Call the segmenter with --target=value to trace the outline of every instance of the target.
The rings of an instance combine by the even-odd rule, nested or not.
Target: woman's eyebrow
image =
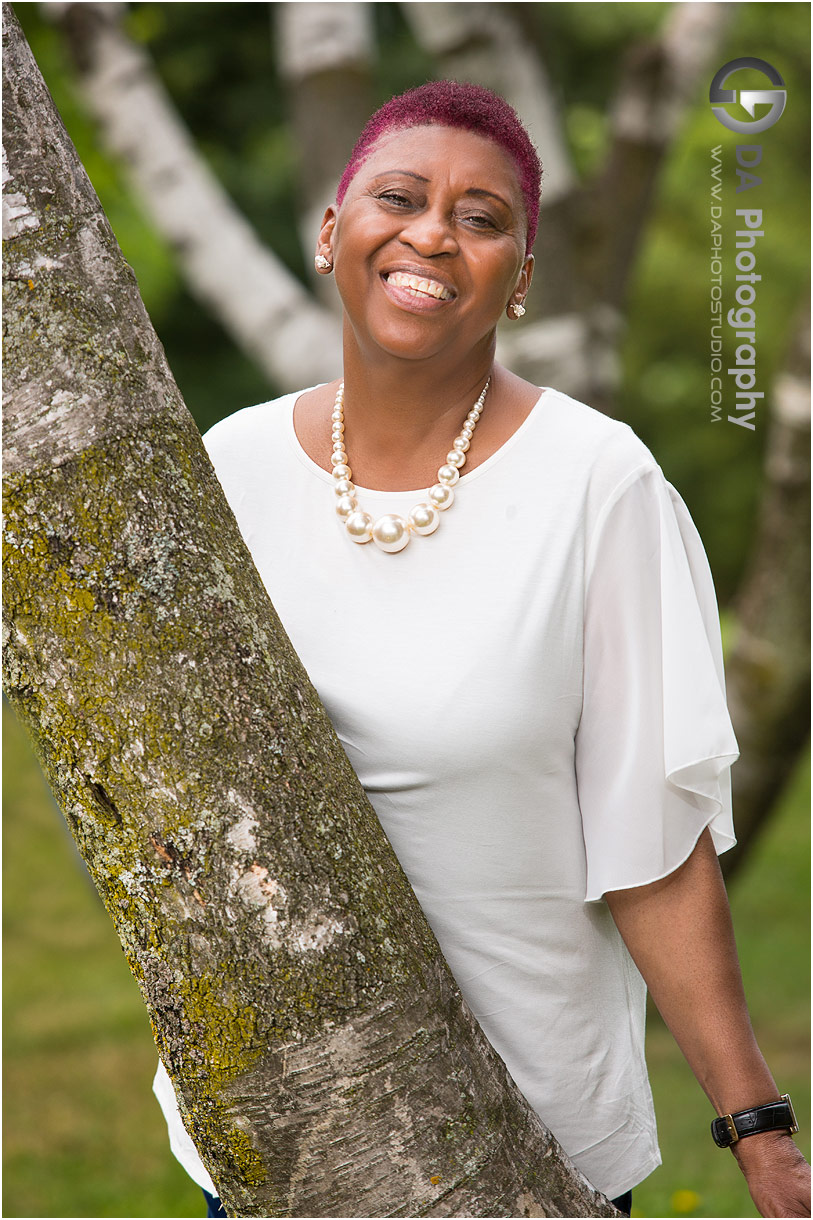
[[[511,204],[502,197],[492,191],[480,188],[469,188],[464,194],[479,197],[491,197],[511,212]]]
[[[410,177],[422,183],[428,183],[429,179],[412,171],[394,168],[389,170],[381,172],[375,176],[376,179],[385,177],[392,174],[397,174]]]

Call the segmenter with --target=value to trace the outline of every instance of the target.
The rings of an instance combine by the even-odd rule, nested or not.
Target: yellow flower
[[[697,1192],[687,1189],[680,1189],[673,1193],[670,1201],[673,1212],[679,1215],[686,1215],[696,1210],[701,1202],[701,1197]]]

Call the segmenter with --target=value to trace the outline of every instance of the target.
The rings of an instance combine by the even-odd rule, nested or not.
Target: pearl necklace
[[[421,502],[414,506],[406,519],[397,514],[387,514],[376,520],[368,513],[359,508],[344,443],[344,381],[339,384],[332,414],[332,429],[333,451],[331,459],[336,497],[336,513],[344,522],[347,533],[354,542],[363,544],[372,540],[383,551],[392,553],[400,551],[408,544],[413,533],[430,536],[440,524],[439,513],[449,508],[454,500],[453,488],[460,476],[460,468],[464,465],[475,427],[480,417],[490,382],[490,378],[470,412],[437,474],[437,483],[427,491],[428,502]]]

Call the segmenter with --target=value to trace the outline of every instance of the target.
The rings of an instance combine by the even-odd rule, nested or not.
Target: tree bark
[[[122,27],[122,3],[71,3],[52,6],[69,43],[89,106],[101,124],[107,148],[122,159],[156,227],[173,248],[190,289],[245,352],[281,391],[332,379],[341,360],[341,327],[334,314],[320,304],[272,252],[261,242],[198,153],[144,50],[128,38]]]
[[[11,13],[4,8],[4,175],[6,394],[4,641],[6,690],[34,739],[41,762],[115,926],[150,1013],[160,1052],[176,1086],[184,1118],[229,1212],[241,1215],[613,1215],[613,1208],[574,1170],[522,1098],[465,1007],[393,853],[273,612],[152,331],[135,285]]]
[[[808,308],[800,319],[786,366],[775,382],[765,461],[765,484],[757,534],[746,576],[735,600],[736,632],[727,662],[728,700],[742,756],[733,772],[738,845],[721,859],[727,877],[745,860],[810,736],[810,504],[811,478],[810,317]]]

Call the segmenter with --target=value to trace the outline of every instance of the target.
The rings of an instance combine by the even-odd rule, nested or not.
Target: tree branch
[[[548,207],[571,192],[576,182],[563,130],[560,107],[543,64],[528,43],[508,6],[485,3],[418,3],[402,4],[404,15],[420,45],[438,59],[439,75],[478,83],[494,90],[506,98],[521,116],[544,162],[545,180],[543,206]]]
[[[528,314],[520,327],[505,324],[500,328],[498,358],[519,374],[538,385],[557,385],[562,390],[600,406],[608,403],[616,380],[617,326],[604,308],[595,313],[585,296],[574,205],[579,189],[565,137],[561,109],[545,67],[521,29],[509,5],[466,3],[410,3],[403,5],[404,14],[421,46],[437,57],[438,75],[475,82],[493,89],[506,98],[520,114],[538,150],[543,165],[542,206],[534,253],[540,270],[527,300]]]
[[[59,5],[58,18],[68,37],[88,104],[101,123],[108,148],[121,157],[156,226],[175,251],[190,289],[235,340],[280,389],[291,389],[336,376],[341,364],[340,328],[333,314],[318,304],[275,255],[264,246],[200,157],[145,52],[128,38],[122,29],[122,4],[99,3]]]

